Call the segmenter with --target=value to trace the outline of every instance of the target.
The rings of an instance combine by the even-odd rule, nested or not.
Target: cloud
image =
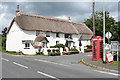
[[[29,13],[38,14],[45,16],[55,17],[68,20],[68,17],[71,17],[71,21],[76,22],[84,22],[88,17],[89,19],[92,13],[92,2],[2,2],[4,3],[0,3],[0,20],[3,20],[1,21],[0,22],[0,28],[1,26],[6,27],[8,27],[12,19],[15,17],[16,13],[16,11],[15,13],[17,7],[16,7],[18,3],[20,6],[20,11],[25,13]],[[118,17],[118,3],[116,2],[108,2],[104,4],[106,5],[106,10],[110,12],[110,16],[114,17],[116,21]],[[95,5],[95,11],[102,11],[103,9],[103,5],[102,7],[103,3],[101,2],[96,2]]]

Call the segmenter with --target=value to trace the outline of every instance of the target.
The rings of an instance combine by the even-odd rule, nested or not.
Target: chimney
[[[71,21],[70,17],[69,16],[68,19],[70,23]]]
[[[19,9],[19,5],[17,5],[16,16],[19,11],[20,13]]]

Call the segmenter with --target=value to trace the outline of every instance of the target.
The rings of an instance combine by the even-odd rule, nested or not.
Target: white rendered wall
[[[18,26],[16,23],[17,22],[14,22],[8,34],[7,35],[6,46],[6,50],[9,51],[14,51],[18,52],[20,50],[21,51],[25,54],[35,54],[35,49],[34,48],[30,43],[30,49],[23,49],[25,48],[25,44],[22,44],[22,40],[31,40],[35,39],[36,35],[35,37],[35,31],[27,31],[23,30],[19,27]]]
[[[22,40],[30,40],[34,41],[37,36],[36,35],[36,31],[29,31],[23,30],[15,23],[17,22],[14,22],[8,34],[7,35],[6,46],[6,50],[9,51],[19,51],[19,50],[23,52],[25,54],[29,54],[33,55],[31,54],[36,54],[37,49],[36,51],[35,49],[30,43],[30,49],[23,49],[25,48],[25,44],[22,44]],[[56,41],[60,41],[58,42],[65,45],[66,41],[66,39],[64,38],[64,34],[62,33],[58,34],[60,35],[60,37],[56,37],[56,33],[54,33],[50,32],[50,37],[47,37],[47,38],[49,42],[47,45],[49,49],[51,45],[52,46],[56,45]],[[79,50],[79,43],[78,39],[79,39],[81,35],[72,34],[72,38],[74,43],[75,41],[74,47],[75,45],[78,50]],[[86,42],[88,41],[80,41],[82,42],[82,46],[86,46]],[[44,34],[46,33],[44,31],[40,31]],[[72,42],[71,47],[73,47],[73,43]],[[90,42],[89,40],[88,42]]]

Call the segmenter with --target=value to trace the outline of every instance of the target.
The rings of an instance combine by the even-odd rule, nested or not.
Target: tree
[[[118,30],[119,26],[118,27],[117,23],[113,17],[110,17],[109,13],[110,15],[110,13],[106,11],[105,14],[105,31],[107,32],[111,32],[112,33],[112,37],[111,40],[117,40],[118,41],[119,40],[120,41],[118,37],[119,36],[118,31],[119,33],[119,28]],[[103,12],[95,12],[95,32],[96,34],[94,35],[99,36],[103,36]],[[93,22],[92,18],[93,20],[92,15],[89,19],[85,20],[84,24],[85,23],[92,31],[93,29]]]
[[[2,50],[6,50],[6,35],[7,27],[5,27],[2,32]]]
[[[2,37],[2,50],[6,50],[6,37]]]
[[[5,38],[6,36],[7,27],[5,27],[2,32],[2,34]]]

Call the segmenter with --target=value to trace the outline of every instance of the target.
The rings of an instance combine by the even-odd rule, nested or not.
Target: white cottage
[[[85,24],[72,22],[69,20],[64,20],[56,18],[53,18],[45,16],[37,15],[33,14],[21,13],[19,10],[19,6],[17,6],[16,15],[12,21],[7,31],[6,49],[6,51],[14,51],[16,52],[20,50],[21,51],[25,54],[34,54],[36,53],[36,49],[34,48],[33,43],[38,36],[39,34],[43,34],[45,37],[46,38],[39,40],[43,42],[43,48],[50,48],[50,46],[53,46],[60,43],[65,45],[67,39],[68,43],[68,47],[73,48],[75,48],[79,50],[79,40],[80,40],[82,44],[81,48],[85,48],[83,47],[87,45],[85,44],[90,44],[90,40],[92,36],[93,33]],[[39,38],[41,38],[40,36]]]

